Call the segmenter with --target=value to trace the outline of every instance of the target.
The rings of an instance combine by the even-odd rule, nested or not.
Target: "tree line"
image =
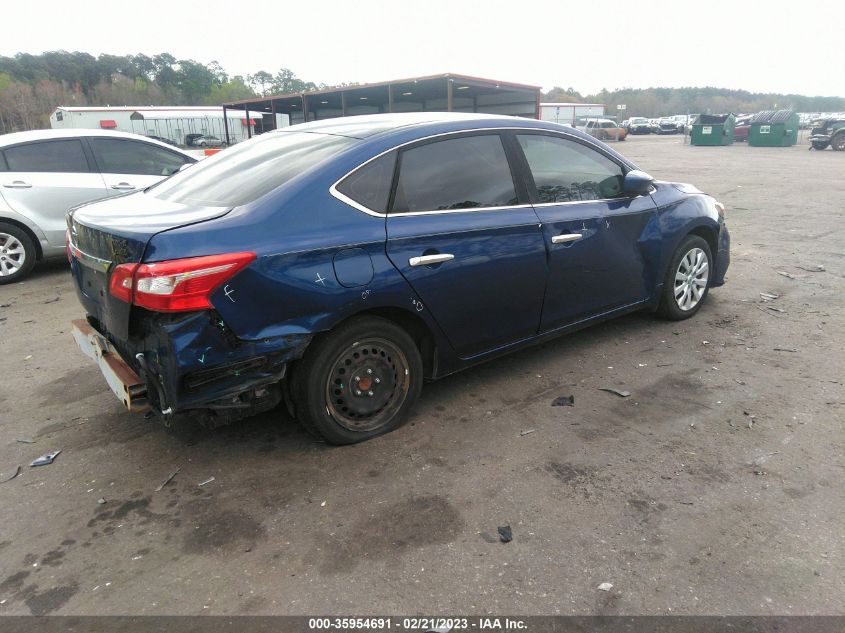
[[[214,105],[259,96],[320,89],[327,86],[298,78],[290,69],[282,68],[274,74],[261,69],[253,74],[230,76],[216,60],[206,64],[190,59],[179,59],[168,53],[153,55],[93,55],[82,52],[51,51],[40,54],[19,53],[11,57],[0,56],[0,133],[49,127],[49,115],[59,105],[75,106],[96,105],[130,106],[151,105]],[[828,112],[845,111],[845,99],[838,97],[810,97],[799,95],[765,94],[708,87],[663,88],[604,90],[592,95],[583,95],[573,88],[556,87],[543,95],[544,101],[605,103],[609,113],[615,113],[617,104],[626,104],[625,116],[653,117],[684,113],[754,112],[766,109],[791,109],[803,112]]]
[[[623,114],[622,118],[640,116],[649,118],[679,114],[720,113],[754,113],[762,110],[785,109],[801,112],[845,112],[845,97],[814,97],[792,94],[760,93],[711,87],[655,88],[641,89],[626,88],[609,91],[605,89],[593,95],[583,95],[572,88],[556,87],[542,95],[545,102],[601,103],[606,105],[608,114]],[[622,104],[626,106],[624,112],[617,111],[616,106]]]
[[[311,90],[326,86],[299,79],[292,70],[283,68],[274,74],[261,70],[251,75],[229,75],[216,60],[206,64],[190,59],[179,59],[168,53],[149,56],[142,54],[124,56],[104,54],[97,57],[83,52],[52,51],[36,55],[21,52],[12,57],[0,56],[0,133],[49,127],[49,115],[58,106],[110,105],[114,106],[167,105],[214,105],[262,95]]]

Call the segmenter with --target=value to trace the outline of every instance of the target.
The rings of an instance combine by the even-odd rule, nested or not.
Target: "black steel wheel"
[[[422,382],[422,360],[418,348],[407,332],[393,322],[376,317],[363,317],[352,320],[314,342],[292,376],[291,392],[296,417],[311,431],[333,444],[349,444],[359,442],[395,429],[405,421],[421,390]]]

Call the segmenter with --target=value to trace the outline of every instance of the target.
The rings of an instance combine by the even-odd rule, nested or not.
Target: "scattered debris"
[[[780,315],[776,313],[774,314],[768,310],[769,306],[764,307],[754,304],[753,307],[768,315],[776,316],[780,317]],[[784,311],[779,311],[782,312]]]
[[[771,457],[780,454],[780,451],[776,451],[759,456],[747,464],[750,466],[754,466],[758,467],[763,465]]]
[[[772,349],[775,351],[790,352],[796,353],[794,352],[798,352],[798,350],[797,349],[789,348],[783,348],[777,347]]]
[[[485,542],[490,543],[490,544],[498,542],[498,541],[495,537],[484,531],[482,531],[478,533],[482,538]]]
[[[743,415],[748,416],[749,418],[747,428],[751,429],[753,428],[754,420],[755,416],[751,414],[747,411],[743,411]]]
[[[2,480],[0,480],[0,483],[5,483],[15,478],[20,474],[21,470],[21,466],[19,464],[16,469],[12,475]]]
[[[551,406],[574,406],[574,396],[560,396],[555,398],[551,404]]]
[[[756,470],[752,472],[754,473],[754,475],[762,476],[767,475],[767,472],[762,470]]]
[[[826,269],[824,265],[818,265],[811,267],[807,267],[799,265],[796,265],[796,268],[810,272],[824,272]]]
[[[524,430],[520,432],[520,436],[525,436],[531,434],[535,432],[535,429],[527,429],[529,430]]]
[[[507,543],[513,540],[512,530],[511,527],[508,525],[496,527],[502,543]]]
[[[22,443],[31,444],[35,443],[35,440],[26,438],[18,438],[17,437],[16,442]]]
[[[778,274],[791,279],[796,279],[796,276],[788,272],[784,271],[776,271]]]
[[[710,343],[711,342],[707,340],[703,340],[702,343],[704,345],[709,345]]]
[[[773,301],[779,298],[780,296],[779,294],[773,293],[766,293],[760,292],[762,293],[759,293],[762,301],[764,302],[768,302]]]
[[[326,505],[326,501],[322,501],[320,505],[321,507],[325,507]]]
[[[171,482],[180,471],[182,467],[178,467],[154,490],[157,492],[161,491],[167,484]]]
[[[105,498],[102,497],[97,500],[97,503],[100,505],[106,504],[107,502]]]
[[[786,310],[773,306],[767,306],[767,309],[778,312],[782,313],[786,313]]]
[[[215,481],[215,476],[214,478],[213,476],[208,479],[199,483],[198,486],[203,486],[212,482]],[[325,505],[325,501],[324,503],[321,505]]]
[[[739,379],[734,379],[734,381],[738,384],[742,385],[746,385],[747,384],[743,381]]]
[[[655,366],[660,367],[665,367],[672,366],[675,364],[673,363],[659,363]]]
[[[602,582],[597,588],[598,590],[607,592],[608,591],[613,588],[612,584],[608,582]]]
[[[44,454],[31,462],[30,466],[34,467],[52,464],[55,458],[61,453],[61,449]]]
[[[630,396],[631,392],[610,387],[603,387],[598,390],[609,392],[617,395],[624,398]]]
[[[12,304],[10,303],[6,303],[4,304],[0,304],[0,308],[6,308],[11,307]]]
[[[59,298],[61,297],[57,296],[55,298],[47,300],[42,303],[47,304],[58,302],[61,299]]]
[[[28,355],[23,359],[26,360],[27,360],[27,361],[32,359],[32,355]]]

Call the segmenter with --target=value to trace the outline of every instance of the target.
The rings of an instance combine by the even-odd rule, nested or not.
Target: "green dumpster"
[[[783,147],[795,145],[798,139],[799,119],[798,114],[789,110],[780,110],[778,111],[764,111],[759,113],[751,120],[748,141],[749,146],[766,147]]]
[[[703,114],[699,115],[692,127],[691,140],[691,145],[708,146],[716,146],[729,145],[734,142],[735,124],[735,116],[731,113],[726,114],[714,115]]]

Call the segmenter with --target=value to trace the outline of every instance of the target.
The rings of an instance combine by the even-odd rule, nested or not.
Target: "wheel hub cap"
[[[700,302],[707,287],[709,276],[709,264],[707,254],[701,248],[693,248],[682,257],[675,275],[674,288],[674,296],[677,306],[684,311],[692,310]]]

